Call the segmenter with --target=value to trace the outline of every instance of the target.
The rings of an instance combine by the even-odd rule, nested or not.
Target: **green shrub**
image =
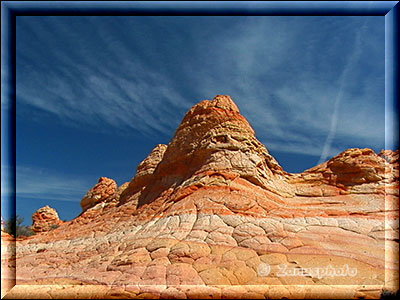
[[[9,219],[4,222],[4,231],[15,237],[26,236],[31,236],[35,234],[29,227],[30,226],[21,225],[24,219],[25,218],[18,216],[20,215],[16,215],[15,217]]]
[[[59,227],[60,226],[56,224],[52,224],[50,227],[51,229],[49,230],[53,230]]]

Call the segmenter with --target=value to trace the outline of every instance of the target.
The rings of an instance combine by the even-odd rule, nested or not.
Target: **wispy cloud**
[[[33,40],[28,40],[27,45],[18,47],[17,62],[19,69],[17,80],[17,99],[21,102],[56,115],[67,122],[71,122],[81,126],[95,126],[100,127],[101,123],[123,130],[134,130],[150,135],[157,133],[170,134],[177,122],[174,113],[177,109],[184,111],[187,107],[182,107],[183,100],[180,94],[171,88],[171,84],[169,78],[154,70],[154,66],[144,63],[137,55],[134,48],[130,46],[129,41],[118,39],[118,35],[114,36],[115,32],[110,32],[105,24],[100,30],[89,17],[83,23],[88,26],[87,31],[83,30],[81,37],[75,26],[80,23],[76,20],[70,25],[52,18],[50,22],[38,22],[30,29],[26,23],[21,22],[21,32],[32,34]],[[41,40],[51,56],[47,57],[33,53],[30,57],[25,47],[31,47],[38,52],[42,46],[36,42]],[[88,43],[87,48],[85,37],[93,30],[92,38],[96,41],[95,45]],[[66,43],[56,39],[57,35],[64,35]]]
[[[330,155],[331,146],[332,142],[337,130],[337,126],[339,115],[339,106],[342,100],[343,96],[343,92],[346,84],[349,79],[349,75],[352,70],[359,59],[361,52],[361,37],[364,33],[366,27],[364,22],[363,26],[357,34],[355,39],[353,52],[348,56],[348,60],[342,72],[340,79],[339,88],[334,104],[332,116],[331,118],[330,129],[325,141],[320,158],[318,164],[324,162]]]
[[[17,101],[53,114],[71,124],[103,130],[113,128],[120,132],[136,131],[151,136],[171,137],[187,109],[196,102],[221,93],[230,94],[256,131],[258,137],[268,148],[278,151],[311,154],[325,159],[339,149],[338,145],[332,146],[333,140],[341,140],[345,148],[357,139],[362,144],[381,145],[383,140],[383,94],[379,94],[382,79],[377,83],[375,66],[360,62],[367,56],[372,61],[380,59],[380,48],[365,48],[377,40],[373,34],[367,35],[375,25],[363,28],[352,42],[354,30],[360,27],[359,19],[304,17],[299,18],[231,17],[208,18],[204,17],[160,18],[150,17],[114,18],[102,17],[24,18],[17,19],[17,90]],[[358,86],[355,92],[350,86]]]
[[[218,90],[218,76],[225,76],[231,85],[222,84],[222,88],[233,94],[242,112],[254,127],[260,140],[271,150],[314,155],[325,158],[335,155],[347,148],[363,145],[378,147],[382,145],[383,122],[383,78],[378,75],[379,65],[383,52],[374,45],[373,51],[369,52],[367,47],[375,37],[366,35],[365,23],[358,31],[354,47],[353,35],[346,36],[347,31],[354,32],[350,24],[355,25],[351,22],[336,21],[329,25],[326,19],[309,17],[305,22],[298,22],[292,18],[275,19],[271,18],[249,18],[232,27],[235,33],[235,39],[228,35],[211,37],[211,43],[218,46],[218,53],[216,61],[222,61],[222,69],[214,73],[201,83],[201,90]],[[378,69],[375,64],[374,74],[366,73],[363,67],[369,62],[364,59],[369,56],[372,61],[378,62]],[[326,27],[325,35],[333,38],[324,38],[317,33],[317,26]],[[347,27],[336,31],[331,28],[340,28],[344,23]],[[355,92],[347,87],[355,86]],[[331,146],[334,138],[337,145]],[[362,53],[364,61],[360,59]],[[348,55],[350,49],[352,54]]]
[[[82,175],[76,176],[67,175],[48,170],[41,168],[22,166],[17,166],[16,171],[16,198],[25,198],[47,200],[58,200],[79,202],[86,192],[90,187],[91,182],[85,179]],[[6,166],[2,166],[2,171],[6,171],[1,174],[9,174]]]

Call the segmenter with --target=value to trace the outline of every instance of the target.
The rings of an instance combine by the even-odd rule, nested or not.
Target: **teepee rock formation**
[[[205,100],[195,105],[187,112],[168,145],[157,145],[139,165],[132,180],[118,187],[112,179],[103,178],[86,194],[81,203],[83,211],[77,218],[63,224],[56,230],[17,242],[17,284],[7,296],[14,297],[50,294],[55,298],[65,296],[76,298],[94,297],[101,298],[113,297],[210,298],[316,298],[342,297],[347,298],[368,297],[379,298],[383,290],[395,291],[398,287],[398,176],[398,151],[385,150],[376,155],[371,149],[350,149],[315,167],[298,174],[285,172],[264,146],[256,139],[254,131],[229,96],[218,95],[212,100]]]
[[[168,146],[159,144],[139,166],[136,174],[128,187],[121,196],[121,203],[125,203],[133,200],[139,207],[152,202],[163,193],[166,197],[183,189],[196,189],[202,186],[207,186],[207,178],[221,176],[226,173],[228,177],[241,177],[261,187],[280,190],[278,186],[271,185],[270,181],[276,178],[281,178],[286,174],[264,146],[255,137],[254,131],[244,117],[240,115],[239,110],[229,96],[217,95],[212,101],[205,100],[194,106],[188,111]],[[137,193],[140,189],[141,193]]]

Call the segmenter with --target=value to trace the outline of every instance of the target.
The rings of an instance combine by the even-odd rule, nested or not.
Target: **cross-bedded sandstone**
[[[63,223],[59,218],[58,214],[56,210],[46,205],[46,206],[43,207],[37,210],[32,216],[32,224],[31,229],[36,233],[47,232],[54,229],[58,227]]]
[[[82,199],[80,203],[83,212],[99,203],[111,201],[116,196],[117,188],[115,181],[106,177],[100,177],[97,184],[87,192],[85,196]]]
[[[67,295],[74,298],[95,297],[228,298],[316,298],[346,298],[369,297],[378,298],[383,289],[393,291],[398,288],[398,189],[398,151],[381,151],[378,155],[369,149],[349,149],[322,164],[298,174],[286,173],[256,138],[253,130],[229,96],[218,95],[212,100],[204,100],[189,110],[168,145],[157,145],[138,167],[135,175],[130,182],[119,187],[110,179],[99,181],[82,200],[83,213],[72,221],[62,224],[59,230],[17,242],[17,285],[7,297],[21,297],[25,291],[38,295],[45,294],[55,298]],[[333,268],[342,270],[346,267],[355,272],[340,276],[321,276],[313,272],[317,268]],[[309,270],[302,275],[291,276],[296,270]]]

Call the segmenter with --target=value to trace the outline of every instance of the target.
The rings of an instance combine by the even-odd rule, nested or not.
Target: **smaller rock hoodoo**
[[[83,212],[99,203],[104,202],[110,201],[115,198],[117,190],[117,185],[115,181],[109,178],[105,177],[100,177],[97,184],[92,187],[81,200],[80,204]]]
[[[59,218],[58,214],[56,210],[46,205],[46,206],[42,207],[32,214],[32,224],[31,228],[35,233],[46,232],[56,228],[63,223]]]

